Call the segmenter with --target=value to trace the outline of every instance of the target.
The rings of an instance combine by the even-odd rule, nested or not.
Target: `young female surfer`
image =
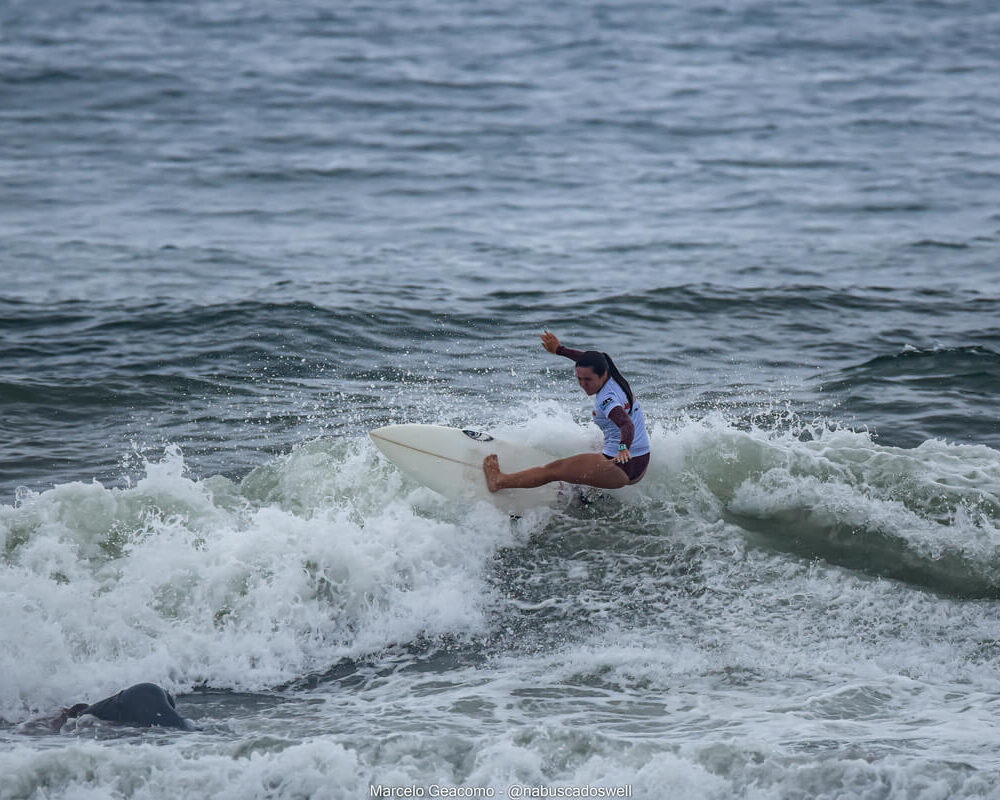
[[[614,489],[638,482],[644,475],[649,459],[650,447],[642,410],[625,379],[621,375],[608,355],[595,351],[580,351],[563,347],[554,334],[546,331],[541,335],[543,347],[549,352],[574,360],[577,382],[586,394],[594,397],[594,421],[602,430],[604,436],[603,453],[583,453],[555,461],[545,465],[507,474],[501,472],[496,454],[487,456],[483,465],[487,486],[491,492],[509,488],[532,488],[554,481],[563,481],[608,489]]]

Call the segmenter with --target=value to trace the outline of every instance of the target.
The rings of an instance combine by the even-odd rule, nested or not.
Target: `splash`
[[[187,475],[181,450],[172,447],[145,468],[145,476],[129,489],[108,488],[98,483],[65,483],[43,493],[20,492],[16,504],[0,507],[0,618],[6,645],[0,658],[0,715],[12,721],[31,711],[98,697],[134,682],[151,680],[179,692],[200,684],[239,689],[261,689],[349,657],[422,636],[469,635],[482,629],[491,593],[480,577],[485,558],[529,528],[530,520],[513,527],[507,516],[488,506],[454,510],[427,491],[406,483],[362,443],[319,440],[254,471],[237,484],[216,475],[203,481]]]
[[[740,427],[719,415],[652,425],[653,459],[646,479],[595,508],[547,510],[514,523],[488,504],[461,508],[408,481],[361,439],[317,439],[253,471],[237,483],[220,476],[199,479],[189,474],[181,450],[172,446],[129,488],[110,488],[98,483],[65,483],[41,493],[21,491],[13,505],[0,506],[0,617],[5,647],[1,656],[0,716],[12,721],[61,704],[95,699],[131,683],[153,680],[178,693],[200,684],[249,691],[270,688],[387,647],[440,637],[488,637],[496,612],[513,602],[488,565],[501,549],[529,545],[533,534],[595,530],[594,545],[615,553],[617,524],[655,536],[690,537],[693,546],[718,535],[742,540],[727,547],[754,547],[796,559],[815,560],[961,597],[1000,596],[999,453],[987,447],[929,441],[914,449],[879,446],[868,434],[817,424],[768,429]],[[598,445],[590,426],[554,405],[539,404],[492,430],[562,456]]]

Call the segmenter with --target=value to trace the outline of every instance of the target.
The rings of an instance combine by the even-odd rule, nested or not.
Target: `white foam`
[[[0,754],[0,799],[30,797],[38,786],[46,786],[45,796],[57,800],[129,798],[148,800],[170,797],[207,797],[236,800],[279,797],[342,798],[367,796],[367,788],[356,755],[331,740],[316,739],[298,743],[289,741],[284,747],[268,752],[220,752],[218,747],[199,749],[189,745],[170,748],[151,744],[137,744],[131,747],[110,747],[84,740],[55,750],[31,750],[22,746]]]
[[[689,797],[835,796],[835,785],[892,797],[984,794],[973,769],[992,775],[993,706],[1000,687],[990,656],[996,637],[992,604],[955,600],[816,558],[756,546],[733,514],[772,524],[799,513],[818,530],[825,525],[890,536],[902,550],[929,561],[958,552],[986,579],[996,545],[994,503],[1000,459],[993,450],[930,442],[912,450],[881,447],[865,433],[829,429],[745,430],[715,416],[652,425],[653,457],[647,478],[599,509],[546,512],[514,524],[487,505],[459,508],[400,476],[363,441],[315,441],[255,471],[240,482],[186,475],[182,453],[172,448],[130,489],[71,483],[0,508],[0,624],[7,647],[0,655],[0,712],[9,719],[104,694],[143,679],[180,691],[202,681],[238,689],[260,689],[424,635],[512,637],[485,666],[449,668],[445,673],[398,670],[356,691],[333,686],[308,727],[337,732],[283,739],[288,717],[254,719],[268,735],[241,729],[235,737],[199,734],[124,747],[87,742],[79,730],[55,751],[8,742],[0,756],[0,773],[12,775],[10,797],[44,785],[50,797],[162,796],[182,792],[227,797],[367,797],[368,782],[467,785],[633,785],[633,797],[660,797],[666,785]],[[598,444],[585,417],[544,406],[495,431],[563,455]],[[534,575],[507,583],[490,566],[499,548],[526,545]],[[508,614],[528,628],[528,636],[490,628]],[[536,618],[543,631],[540,646],[529,639]],[[522,564],[517,550],[504,563]]]
[[[269,466],[271,488],[260,497],[261,475],[248,476],[245,493],[219,480],[199,481],[185,475],[181,452],[171,448],[132,489],[107,488],[96,483],[63,485],[0,509],[0,524],[7,555],[0,577],[0,625],[6,646],[0,656],[0,714],[10,720],[56,705],[97,698],[136,681],[155,681],[176,692],[200,683],[240,689],[260,689],[330,665],[340,658],[415,639],[416,635],[461,634],[481,630],[491,595],[481,576],[484,560],[531,521],[512,527],[508,517],[487,506],[448,510],[453,517],[422,514],[411,489],[360,444],[314,443]]]

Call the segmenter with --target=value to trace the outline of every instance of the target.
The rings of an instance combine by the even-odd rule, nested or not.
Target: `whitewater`
[[[2,509],[4,654],[1,716],[12,721],[155,676],[202,729],[195,734],[130,733],[86,723],[42,748],[7,729],[3,754],[4,796],[22,796],[28,786],[53,785],[63,797],[112,786],[125,796],[153,797],[178,784],[221,796],[359,796],[370,784],[489,786],[503,792],[511,782],[630,784],[637,796],[652,796],[664,782],[692,796],[787,796],[789,791],[833,797],[847,785],[862,796],[931,796],[985,794],[996,776],[991,733],[994,729],[997,569],[996,488],[1000,457],[990,448],[930,442],[911,450],[879,446],[865,433],[805,426],[784,432],[741,430],[718,417],[653,427],[656,460],[642,483],[619,496],[512,519],[486,504],[462,509],[403,478],[363,440],[315,439],[237,481],[189,476],[180,449],[171,447],[126,489],[81,482],[25,493]],[[560,455],[594,436],[553,404],[523,426],[502,430]],[[125,736],[133,746],[111,758],[100,743]]]

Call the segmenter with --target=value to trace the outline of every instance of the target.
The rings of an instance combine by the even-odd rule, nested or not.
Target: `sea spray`
[[[132,489],[110,489],[98,484],[69,484],[26,497],[0,511],[6,545],[0,592],[4,635],[2,716],[14,720],[28,711],[97,696],[136,681],[153,680],[177,692],[202,684],[235,689],[262,689],[327,666],[345,656],[362,654],[421,635],[459,635],[483,629],[483,610],[491,601],[481,578],[484,558],[515,535],[508,517],[486,506],[468,509],[449,521],[419,511],[420,506],[441,504],[424,490],[401,486],[398,475],[351,443],[313,443],[302,453],[294,452],[266,469],[272,476],[251,473],[240,488],[219,480],[200,481],[184,474],[183,456],[172,447]]]

